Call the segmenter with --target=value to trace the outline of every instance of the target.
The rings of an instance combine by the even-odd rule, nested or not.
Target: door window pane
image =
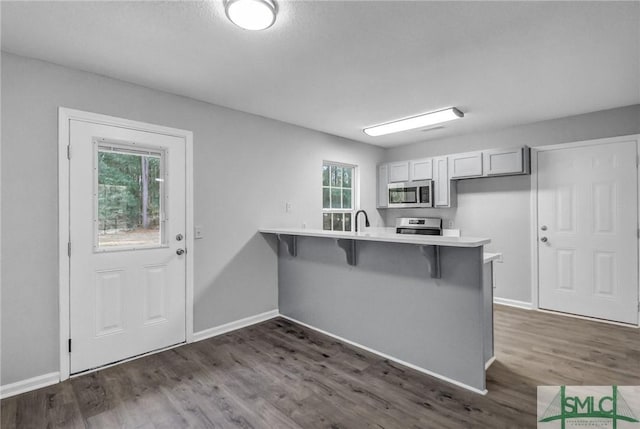
[[[329,186],[330,182],[329,177],[329,170],[330,170],[329,166],[325,165],[324,164],[322,169],[323,179],[323,183],[322,181],[323,186]]]
[[[332,188],[331,191],[331,208],[342,208],[342,200],[341,189]]]
[[[340,187],[342,186],[343,178],[343,171],[342,167],[334,165],[333,165],[329,168],[331,168],[331,175],[330,186],[335,187]]]
[[[323,216],[323,230],[330,230],[332,229],[331,218],[331,214],[329,213],[324,213]]]
[[[352,227],[351,226],[351,220],[352,216],[351,213],[345,213],[344,216],[344,230],[347,231],[351,231]]]
[[[343,167],[343,179],[342,186],[346,188],[350,188],[352,185],[351,186],[353,172],[353,168],[345,167]]]
[[[330,198],[330,188],[326,187],[325,187],[323,189],[323,208],[329,208],[331,207]]]
[[[339,231],[343,231],[344,230],[343,223],[343,213],[334,213],[332,214],[333,218],[332,217],[333,225],[333,230]]]
[[[351,203],[352,203],[351,198],[351,190],[349,189],[343,189],[342,194],[342,208],[346,208],[350,209],[352,208]]]
[[[97,248],[101,250],[157,246],[162,245],[161,218],[163,199],[163,154],[159,153],[140,152],[120,148],[100,146],[97,151]]]

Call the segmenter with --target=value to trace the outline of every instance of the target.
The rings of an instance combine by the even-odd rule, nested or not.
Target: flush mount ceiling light
[[[464,117],[463,113],[455,107],[427,113],[383,124],[377,125],[363,129],[364,133],[373,137],[385,135],[398,132],[427,127],[436,124]]]
[[[249,30],[263,30],[270,27],[275,22],[276,14],[276,6],[274,2],[270,0],[225,0],[225,11],[227,16],[231,22],[240,27]]]

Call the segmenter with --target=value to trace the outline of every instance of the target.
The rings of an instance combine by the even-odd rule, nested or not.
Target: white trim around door
[[[194,228],[193,213],[193,133],[189,131],[129,120],[125,119],[60,107],[58,114],[59,125],[58,132],[58,173],[59,213],[59,316],[60,336],[59,340],[60,372],[60,381],[68,379],[70,375],[70,362],[68,350],[68,342],[70,330],[70,259],[68,255],[68,246],[70,234],[70,196],[69,192],[70,168],[69,161],[70,121],[75,120],[98,124],[154,133],[183,138],[186,146],[186,229],[187,233],[185,238],[186,254],[186,287],[185,296],[186,306],[185,310],[186,324],[185,338],[187,343],[193,342],[193,307],[194,297],[193,234]]]
[[[623,141],[635,140],[637,154],[640,154],[640,134],[633,134],[613,137],[541,146],[531,147],[531,179],[530,183],[531,195],[531,226],[530,230],[531,242],[531,283],[532,309],[540,310],[539,305],[539,283],[538,274],[539,266],[538,243],[538,164],[537,159],[540,152],[564,149],[616,143]],[[640,295],[640,174],[637,174],[638,188],[637,202],[638,234],[638,263],[637,282]],[[563,314],[589,320],[598,321],[626,326],[635,326],[583,316],[552,312],[556,314]],[[640,165],[640,159],[637,159],[635,164]],[[638,303],[638,312],[640,316],[640,303]],[[637,326],[640,327],[640,321]]]

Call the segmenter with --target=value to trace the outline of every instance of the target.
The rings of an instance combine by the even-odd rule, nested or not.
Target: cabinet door
[[[388,164],[378,165],[378,173],[377,182],[378,186],[377,201],[377,206],[380,208],[384,208],[388,207]]]
[[[483,172],[482,164],[483,162],[482,152],[472,152],[468,153],[465,153],[450,155],[449,158],[450,177],[453,179],[478,177],[482,176]]]
[[[405,182],[409,180],[409,161],[403,162],[396,162],[388,164],[389,181],[390,183],[397,182]]]
[[[424,159],[414,160],[410,161],[410,179],[414,181],[417,180],[425,180],[433,178],[432,159]]]
[[[448,171],[448,161],[447,157],[433,158],[434,174],[434,206],[445,207],[450,206],[450,183]]]
[[[520,148],[506,149],[498,149],[488,150],[483,152],[484,164],[483,162],[484,171],[484,175],[489,176],[497,175],[520,174],[526,173],[527,169],[525,165],[525,158],[523,154],[527,148],[518,147]]]

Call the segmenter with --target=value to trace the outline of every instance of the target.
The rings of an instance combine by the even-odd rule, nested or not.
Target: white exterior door
[[[638,324],[638,189],[636,140],[616,143],[544,151],[538,152],[538,226],[539,278],[539,304],[540,308],[633,324]]]
[[[70,374],[80,372],[185,341],[185,307],[186,275],[185,232],[186,209],[185,156],[186,144],[184,138],[75,120],[70,120],[70,194],[69,205],[70,255]]]

